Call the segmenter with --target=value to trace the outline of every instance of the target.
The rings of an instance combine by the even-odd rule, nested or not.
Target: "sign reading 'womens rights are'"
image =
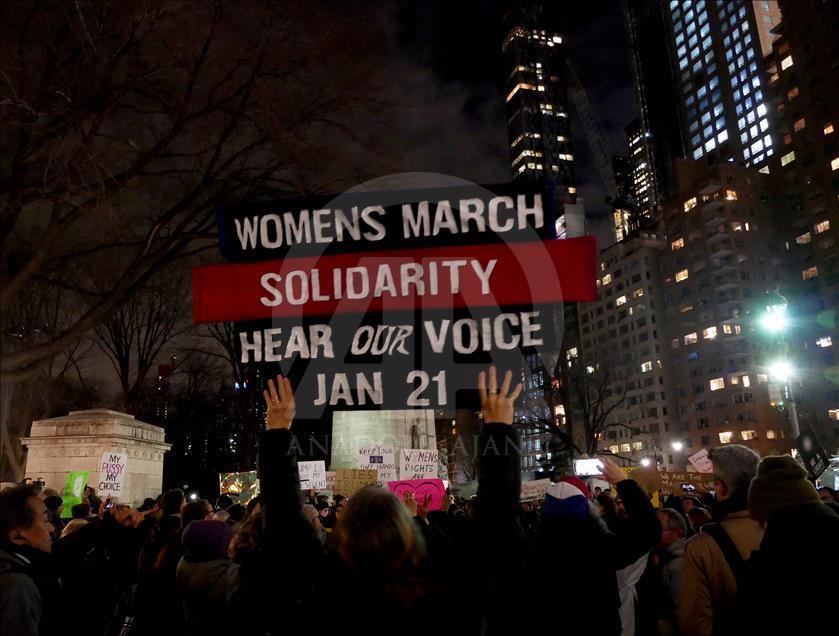
[[[458,390],[472,389],[478,369],[492,363],[505,368],[522,368],[522,356],[554,350],[558,342],[557,303],[596,299],[595,275],[596,249],[593,237],[556,240],[556,209],[550,192],[507,185],[495,187],[466,186],[380,193],[362,193],[236,206],[222,206],[218,212],[222,253],[231,263],[196,268],[193,273],[195,322],[235,321],[237,328],[237,354],[243,363],[264,366],[267,374],[283,373],[293,380],[299,415],[316,418],[329,409],[364,408],[454,408]]]

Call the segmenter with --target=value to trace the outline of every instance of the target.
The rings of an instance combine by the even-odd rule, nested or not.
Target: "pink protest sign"
[[[428,510],[440,510],[442,507],[442,502],[445,495],[445,487],[441,479],[426,479],[422,480],[411,480],[393,481],[387,482],[388,489],[396,495],[401,500],[405,498],[406,494],[412,493],[417,502],[422,503],[427,496],[431,495],[431,502]]]

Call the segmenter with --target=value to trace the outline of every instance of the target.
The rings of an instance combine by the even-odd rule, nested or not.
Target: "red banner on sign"
[[[593,236],[573,239],[444,247],[430,249],[351,253],[242,264],[227,264],[198,267],[193,270],[193,309],[195,323],[332,315],[336,313],[357,313],[462,307],[486,307],[596,300],[596,244]]]

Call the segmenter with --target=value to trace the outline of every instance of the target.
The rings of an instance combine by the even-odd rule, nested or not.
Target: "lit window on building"
[[[742,375],[742,385],[747,388],[750,387],[751,381],[750,382],[750,377],[748,375],[744,375],[743,377]]]
[[[787,96],[788,100],[792,100],[796,98],[798,96],[799,92],[799,91],[798,87],[794,87],[788,91]]]
[[[762,384],[767,383],[768,379],[768,374],[758,373],[756,377],[758,384]]]
[[[696,207],[697,203],[697,198],[695,197],[691,197],[691,198],[685,201],[684,204],[684,211],[687,212]]]
[[[793,60],[791,55],[787,56],[781,60],[781,70],[785,70],[792,66],[793,64]]]
[[[828,411],[828,415],[829,419],[835,420],[839,420],[839,409],[831,409],[829,410]]]
[[[612,454],[616,454],[620,452],[620,448],[619,445],[611,445],[613,446],[609,446],[609,450]]]
[[[634,299],[635,298],[643,297],[645,292],[643,288],[639,288],[634,290],[632,295]]]
[[[675,277],[676,283],[681,282],[689,278],[689,273],[688,269],[683,269],[676,273]]]
[[[676,240],[671,242],[671,250],[674,251],[678,250],[683,248],[685,244],[684,238],[680,238]]]
[[[703,330],[703,339],[714,339],[717,335],[717,329],[716,325]]]
[[[803,234],[796,237],[795,240],[796,244],[803,245],[810,244],[812,240],[811,233],[807,232]]]
[[[744,441],[754,440],[757,439],[757,434],[755,430],[745,430],[740,432],[741,439]]]
[[[627,297],[624,295],[622,295],[615,300],[615,304],[616,306],[620,306],[624,305],[627,301]]]
[[[738,196],[736,191],[734,190],[727,189],[725,199],[728,201],[734,201],[738,200]]]
[[[725,388],[725,379],[721,377],[722,378],[717,378],[710,380],[709,385],[711,391],[715,391],[720,390]]]
[[[775,431],[771,429],[767,429],[766,434],[766,438],[769,439],[775,439],[776,437]]]
[[[781,157],[781,166],[785,166],[794,161],[795,159],[795,152],[791,151]]]
[[[802,130],[806,127],[806,122],[804,118],[801,118],[797,120],[793,123],[794,132],[798,132]]]
[[[726,334],[731,334],[732,332],[732,326],[728,324],[724,324],[723,327],[723,333]]]
[[[826,348],[832,346],[832,339],[829,335],[824,337],[820,338],[816,341],[816,345],[821,348]]]
[[[731,443],[733,432],[720,432],[719,435],[719,439],[721,444],[727,444]]]
[[[602,279],[602,283],[604,286],[608,285],[612,282],[612,278],[611,274],[606,274]]]
[[[830,228],[830,222],[826,219],[814,225],[814,231],[816,234],[820,234],[829,230]]]
[[[698,341],[698,337],[696,332],[691,333],[684,336],[684,341],[685,345],[693,344],[697,342]]]
[[[646,361],[641,364],[641,372],[648,372],[652,370],[652,361]]]
[[[640,451],[644,450],[643,443],[644,442],[637,441],[639,442],[634,442],[632,443],[632,447],[634,451]]]
[[[803,280],[809,280],[818,277],[818,266],[813,266],[806,269],[801,272]]]
[[[832,134],[834,131],[834,127],[832,123],[829,123],[824,126],[823,130],[823,134],[826,135]]]
[[[839,157],[837,157],[831,160],[831,170],[834,171],[839,170]]]
[[[631,448],[629,443],[625,443],[620,445],[620,451],[624,453],[628,453],[631,452]]]

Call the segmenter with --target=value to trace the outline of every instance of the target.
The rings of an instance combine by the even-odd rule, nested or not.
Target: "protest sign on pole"
[[[290,378],[295,391],[298,418],[320,419],[335,409],[465,408],[460,400],[475,401],[475,376],[491,362],[502,368],[520,368],[525,357],[554,351],[558,337],[554,332],[556,308],[561,302],[596,299],[596,246],[593,236],[556,240],[557,201],[552,190],[520,185],[483,186],[460,184],[448,187],[382,192],[354,191],[335,196],[221,206],[217,212],[222,253],[230,263],[203,266],[193,269],[193,306],[195,323],[235,321],[237,355],[242,363],[261,368],[263,378],[282,373]]]
[[[127,454],[116,451],[105,451],[102,455],[100,466],[100,477],[97,490],[99,497],[104,498],[110,497],[115,500],[121,499],[125,477],[127,464]]]
[[[438,449],[400,449],[400,465],[399,476],[400,480],[411,480],[437,478],[439,455]]]

